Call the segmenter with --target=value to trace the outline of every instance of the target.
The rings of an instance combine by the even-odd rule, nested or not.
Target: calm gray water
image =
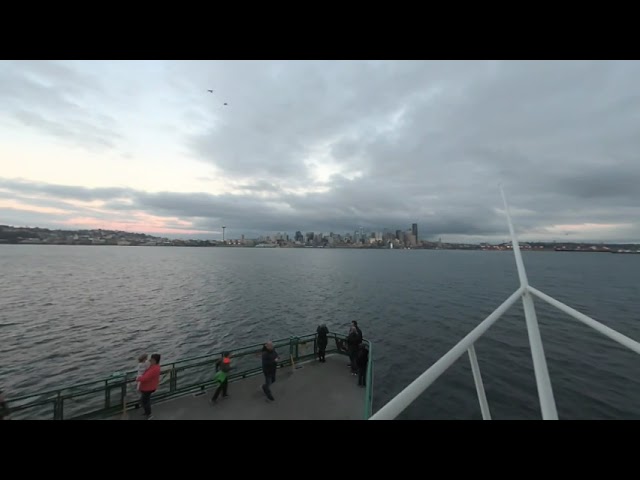
[[[374,410],[379,408],[442,355],[516,290],[518,282],[513,255],[508,252],[364,250],[9,246],[0,246],[0,385],[11,395],[35,392],[111,374],[115,370],[133,369],[138,352],[160,352],[166,361],[313,331],[321,321],[338,331],[346,331],[346,323],[357,319],[365,336],[374,342],[375,364]],[[536,301],[539,321],[559,413],[562,419],[640,419],[640,357],[566,316]],[[632,338],[639,340],[640,256],[541,252],[523,254],[531,284]],[[540,419],[535,381],[522,308],[519,303],[475,345],[492,414],[495,419]],[[402,415],[409,419],[481,419],[468,357],[463,357]]]

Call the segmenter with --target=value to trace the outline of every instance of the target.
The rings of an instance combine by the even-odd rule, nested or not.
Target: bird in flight
[[[207,92],[211,93],[212,94],[213,94],[213,90],[211,89],[207,89]],[[228,103],[224,102],[226,103],[223,103],[224,106],[228,106]]]

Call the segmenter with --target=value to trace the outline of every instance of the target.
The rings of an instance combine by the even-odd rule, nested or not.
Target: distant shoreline
[[[202,245],[124,245],[102,244],[73,244],[39,243],[4,243],[0,242],[0,246],[6,245],[19,246],[90,247],[131,247],[162,248],[254,248],[264,249],[257,245],[226,245],[222,244]],[[452,247],[430,248],[426,247],[400,248],[390,248],[383,246],[340,246],[324,247],[302,246],[274,246],[270,248],[295,249],[322,249],[331,250],[335,249],[348,250],[392,250],[447,251],[470,251],[493,252],[511,252],[511,249],[482,248],[458,248]],[[545,248],[530,249],[520,249],[525,252],[570,253],[587,253],[636,254],[640,254],[640,250],[632,251],[577,249]]]
[[[330,235],[309,233],[300,239],[301,232],[296,232],[295,240],[287,234],[254,238],[226,239],[220,240],[173,239],[140,233],[111,230],[94,229],[88,230],[53,230],[36,227],[16,227],[0,224],[0,245],[45,245],[86,246],[126,246],[181,247],[272,248],[328,248],[378,250],[390,249],[397,250],[417,250],[512,251],[511,242],[507,241],[497,243],[481,242],[475,243],[419,240],[417,236],[402,237],[397,230],[395,235],[387,231],[383,235],[368,233],[352,238],[347,233],[343,236],[331,233]],[[524,251],[550,251],[592,253],[640,253],[640,244],[619,242],[613,243],[576,241],[572,242],[560,242],[524,241],[520,240],[520,248]]]

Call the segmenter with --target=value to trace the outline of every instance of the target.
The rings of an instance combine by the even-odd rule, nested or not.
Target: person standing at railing
[[[216,364],[217,373],[214,378],[218,383],[218,386],[211,400],[211,404],[217,402],[218,395],[222,392],[223,399],[224,398],[228,397],[227,389],[228,385],[228,375],[232,367],[231,368],[230,352],[223,352],[223,358],[219,360]]]
[[[328,343],[328,339],[327,334],[328,336],[329,331],[325,324],[321,324],[317,329],[317,335],[318,357],[320,362],[324,363],[326,362],[325,357],[326,348]]]
[[[153,354],[151,356],[149,368],[142,375],[137,377],[136,381],[140,382],[141,402],[144,409],[144,414],[147,420],[152,419],[151,404],[151,396],[158,388],[160,377],[160,354]]]
[[[357,375],[357,370],[356,357],[357,357],[359,342],[360,344],[358,333],[355,326],[352,325],[350,328],[349,333],[347,337],[347,344],[350,362],[349,366],[350,366],[352,375]]]
[[[352,321],[352,325],[355,329],[358,336],[358,340],[357,342],[359,346],[363,341],[363,335],[361,330],[358,326],[358,324],[356,320]]]
[[[262,352],[262,368],[265,379],[265,384],[262,385],[262,389],[269,400],[273,401],[274,399],[270,387],[276,380],[277,361],[279,360],[278,354],[274,347],[272,341],[268,341],[263,347]]]

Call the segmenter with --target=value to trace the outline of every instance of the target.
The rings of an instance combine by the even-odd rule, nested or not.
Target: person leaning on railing
[[[160,354],[151,354],[150,366],[143,375],[137,377],[136,381],[140,382],[141,402],[144,409],[144,414],[147,420],[152,419],[151,410],[151,396],[158,388],[160,377]]]
[[[317,329],[317,340],[318,354],[318,358],[320,362],[324,363],[326,362],[325,358],[325,354],[328,341],[327,334],[328,336],[329,330],[323,322]]]
[[[352,322],[347,339],[348,350],[350,362],[349,366],[350,366],[352,375],[357,375],[357,367],[356,360],[358,352],[359,345],[362,341],[358,331],[357,326],[354,326]]]

